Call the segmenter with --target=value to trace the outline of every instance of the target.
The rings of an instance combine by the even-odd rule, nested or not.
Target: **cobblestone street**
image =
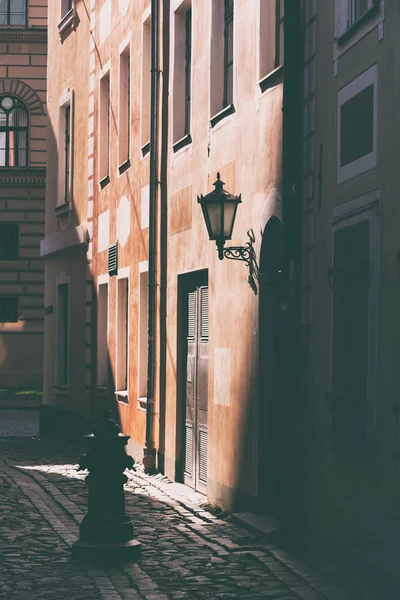
[[[364,572],[348,578],[328,564],[313,568],[268,541],[266,537],[239,527],[231,519],[221,520],[203,509],[204,497],[179,484],[171,483],[160,475],[148,476],[140,471],[129,473],[126,488],[127,511],[134,523],[136,536],[142,544],[142,556],[138,563],[130,563],[119,566],[92,566],[71,559],[71,545],[78,537],[78,526],[86,511],[85,473],[75,471],[80,449],[25,437],[5,437],[14,431],[14,435],[21,435],[22,410],[15,419],[14,411],[1,411],[0,463],[1,507],[0,514],[0,599],[5,600],[50,600],[139,599],[156,600],[186,598],[191,599],[237,598],[279,600],[385,600],[394,600],[400,596],[381,587],[373,586]]]

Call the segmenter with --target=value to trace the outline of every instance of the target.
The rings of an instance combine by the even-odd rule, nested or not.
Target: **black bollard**
[[[73,558],[109,559],[118,560],[127,558],[132,559],[136,558],[140,553],[141,545],[134,537],[133,526],[125,511],[124,485],[127,480],[124,470],[133,468],[134,460],[126,454],[125,449],[129,436],[120,433],[120,428],[110,417],[111,412],[107,409],[103,414],[101,421],[93,427],[93,433],[83,436],[89,451],[79,460],[79,471],[88,469],[89,473],[85,480],[89,488],[88,501],[88,511],[81,524],[79,540],[74,543],[72,548]]]

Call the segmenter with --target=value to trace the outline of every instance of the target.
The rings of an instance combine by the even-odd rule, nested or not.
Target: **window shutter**
[[[191,425],[186,425],[185,430],[185,466],[184,470],[186,475],[191,476],[193,472],[193,429]]]
[[[349,3],[352,0],[335,0],[335,38],[338,38],[345,33],[349,26]]]
[[[208,287],[202,287],[200,290],[200,333],[201,341],[208,341],[209,333],[209,326],[208,303]]]
[[[202,483],[207,484],[207,462],[208,440],[208,433],[204,430],[200,430],[199,433],[199,479]]]
[[[195,315],[196,297],[196,293],[191,291],[188,295],[188,339],[194,340],[195,332]]]

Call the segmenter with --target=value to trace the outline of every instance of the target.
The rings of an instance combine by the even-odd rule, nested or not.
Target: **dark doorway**
[[[179,277],[178,332],[178,386],[181,421],[179,428],[181,432],[180,456],[181,478],[186,484],[201,492],[206,494],[207,484],[207,463],[208,441],[207,417],[208,411],[208,343],[209,335],[208,302],[208,275],[206,271],[195,273]]]
[[[259,322],[259,400],[258,463],[258,501],[259,511],[278,518],[283,497],[284,465],[285,423],[284,406],[281,389],[282,365],[282,328],[281,324],[282,280],[281,276],[282,256],[282,227],[278,217],[271,217],[264,230],[260,259]]]

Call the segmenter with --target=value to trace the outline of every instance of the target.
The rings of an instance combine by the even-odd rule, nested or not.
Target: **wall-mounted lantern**
[[[197,201],[201,206],[209,237],[210,240],[216,241],[218,252],[218,257],[221,261],[224,258],[242,261],[248,265],[249,271],[248,282],[256,294],[257,288],[255,278],[258,282],[258,268],[255,251],[253,245],[255,241],[254,232],[250,229],[247,233],[249,240],[244,246],[236,246],[224,247],[226,241],[231,239],[238,205],[241,201],[241,195],[235,196],[224,189],[224,183],[220,178],[220,173],[217,173],[217,179],[214,183],[215,189],[205,196],[201,195],[197,197]]]

